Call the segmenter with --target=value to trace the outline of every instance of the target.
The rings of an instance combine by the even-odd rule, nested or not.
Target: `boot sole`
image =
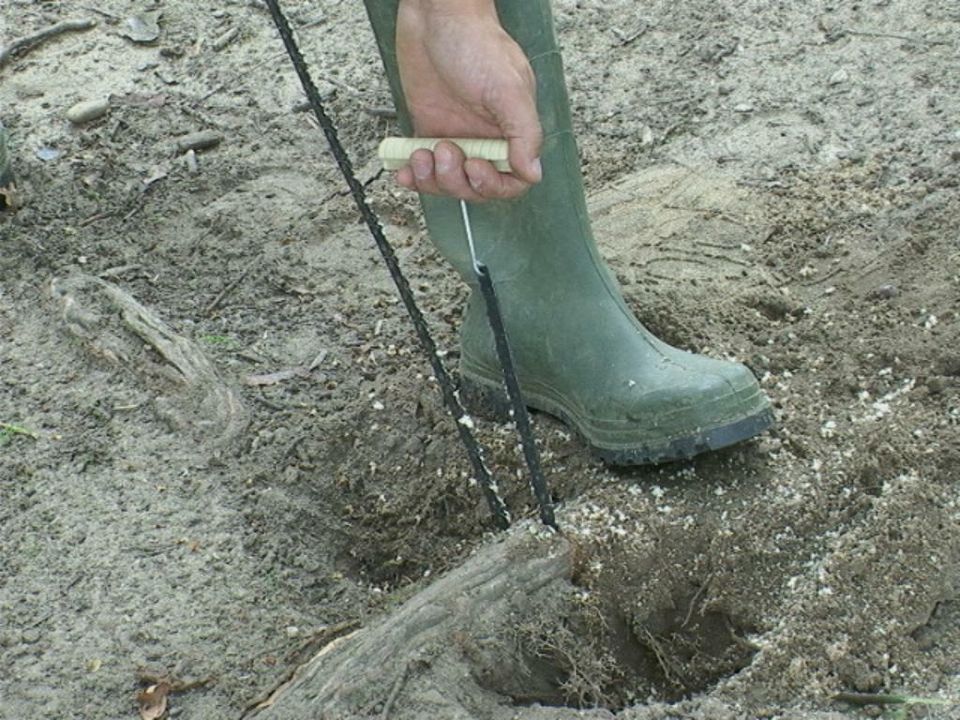
[[[687,460],[701,453],[727,447],[751,438],[772,427],[775,421],[772,409],[767,405],[759,408],[756,412],[710,428],[700,429],[656,443],[627,447],[610,448],[599,445],[590,439],[579,427],[570,413],[556,403],[527,393],[527,407],[545,412],[558,418],[569,428],[575,431],[597,456],[606,463],[615,466],[645,465]],[[461,380],[460,397],[469,412],[501,421],[510,421],[512,414],[511,405],[504,388],[463,376]]]

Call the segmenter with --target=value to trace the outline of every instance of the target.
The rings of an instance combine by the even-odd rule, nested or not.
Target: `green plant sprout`
[[[21,426],[12,423],[0,422],[0,445],[5,444],[13,437],[18,435],[28,437],[35,440],[39,439],[39,435],[32,431]]]

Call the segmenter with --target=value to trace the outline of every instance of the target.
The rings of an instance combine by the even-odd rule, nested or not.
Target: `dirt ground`
[[[268,15],[258,2],[163,0],[136,10],[158,21],[158,39],[141,44],[128,38],[130,4],[5,0],[0,7],[0,46],[62,20],[95,19],[95,28],[60,35],[0,65],[0,120],[8,128],[22,207],[0,215],[0,718],[135,718],[135,693],[158,676],[173,678],[170,718],[237,718],[336,637],[378,622],[498,539],[410,325],[312,118]],[[488,717],[765,718],[877,717],[884,711],[834,701],[836,692],[899,693],[923,700],[885,717],[960,718],[960,336],[960,9],[954,1],[556,0],[554,6],[598,241],[640,318],[673,345],[748,362],[776,406],[779,427],[752,442],[687,463],[611,472],[548,416],[534,417],[545,466],[577,564],[567,592],[509,628],[517,647],[549,669],[526,688],[488,677],[470,715]],[[361,2],[286,0],[303,52],[450,365],[456,367],[458,317],[467,291],[426,241],[415,199],[378,174],[375,144],[396,129],[381,110],[392,107]],[[524,534],[536,527],[510,427],[479,419],[479,435]],[[419,717],[416,699],[401,690],[405,674],[357,717]],[[65,119],[68,108],[92,99],[110,101],[106,114],[79,125]],[[188,153],[189,133],[212,130],[220,142]]]

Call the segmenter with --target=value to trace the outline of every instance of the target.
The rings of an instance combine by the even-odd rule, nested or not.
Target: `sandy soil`
[[[159,39],[143,45],[124,37],[129,4],[9,0],[0,6],[0,45],[65,19],[95,19],[95,28],[52,39],[0,67],[0,119],[9,130],[23,206],[0,220],[0,718],[136,718],[135,693],[154,677],[172,678],[171,718],[237,718],[339,635],[381,624],[451,571],[498,542],[407,319],[312,119],[267,14],[256,2],[158,2]],[[950,0],[829,2],[557,0],[555,6],[595,225],[605,253],[640,317],[672,344],[750,363],[777,407],[779,428],[743,446],[684,464],[611,473],[550,417],[535,418],[545,465],[577,563],[561,597],[504,623],[521,655],[541,661],[528,688],[479,671],[472,717],[799,718],[878,715],[830,699],[840,691],[901,693],[928,700],[960,700],[960,510],[958,504],[960,225],[960,12]],[[376,110],[391,105],[360,2],[285,3],[322,92],[451,364],[464,288],[426,242],[414,199],[379,176],[372,151],[393,125]],[[533,516],[509,427],[482,420],[478,429],[515,514]],[[339,716],[423,717],[407,668],[387,667],[380,700]],[[64,117],[75,102],[108,99],[108,113],[78,126]],[[910,718],[960,718],[960,704],[908,706]],[[216,132],[221,142],[188,156],[183,138],[202,129]]]

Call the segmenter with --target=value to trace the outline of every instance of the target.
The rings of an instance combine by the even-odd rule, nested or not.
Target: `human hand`
[[[468,159],[453,143],[440,143],[433,152],[421,149],[412,154],[408,165],[397,172],[397,181],[405,187],[427,194],[447,195],[471,201],[517,197],[541,179],[540,154],[542,133],[536,109],[534,74],[521,48],[500,26],[493,0],[401,0],[397,20],[397,53],[402,87],[417,136],[499,138],[508,139],[511,174],[498,172],[488,160]]]

